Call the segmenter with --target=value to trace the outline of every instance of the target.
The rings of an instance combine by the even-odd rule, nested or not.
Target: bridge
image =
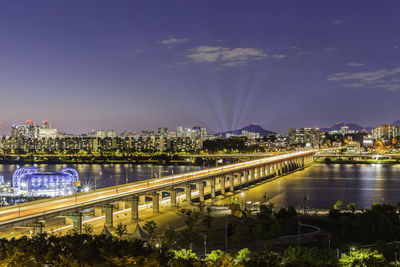
[[[158,212],[163,191],[169,193],[169,202],[171,206],[176,206],[178,189],[184,189],[186,201],[191,202],[194,196],[198,196],[198,201],[203,202],[207,193],[214,199],[217,193],[224,195],[228,191],[233,193],[237,187],[241,188],[261,181],[305,166],[313,161],[313,155],[318,151],[313,150],[309,151],[297,152],[287,154],[217,167],[154,179],[106,188],[84,193],[78,193],[74,195],[36,201],[0,208],[0,228],[31,224],[39,220],[45,220],[59,216],[73,216],[74,229],[80,232],[82,231],[82,220],[81,211],[93,208],[96,215],[105,212],[105,226],[113,227],[113,209],[115,203],[125,208],[125,204],[130,205],[131,219],[139,219],[139,203],[144,201],[146,197],[151,198],[153,212]],[[193,189],[197,189],[197,194],[193,194]]]

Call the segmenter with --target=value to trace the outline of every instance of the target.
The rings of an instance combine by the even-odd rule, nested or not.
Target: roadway
[[[75,210],[93,207],[122,199],[135,194],[148,194],[153,192],[157,192],[170,187],[175,187],[186,183],[193,182],[207,178],[212,177],[263,165],[267,163],[273,163],[282,161],[315,153],[315,150],[311,151],[296,152],[284,155],[255,160],[234,164],[175,175],[170,176],[166,176],[162,178],[138,182],[106,188],[86,193],[79,193],[74,195],[31,202],[0,208],[0,226],[5,226],[22,221],[39,217],[53,216],[67,212],[71,212]]]

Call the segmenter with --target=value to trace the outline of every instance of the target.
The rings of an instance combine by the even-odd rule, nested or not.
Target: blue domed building
[[[38,167],[22,167],[13,172],[13,187],[15,193],[33,196],[49,196],[53,197],[58,196],[69,195],[77,191],[78,188],[77,183],[79,181],[79,177],[78,173],[75,169],[71,168],[67,168],[61,169],[56,172],[41,172]]]

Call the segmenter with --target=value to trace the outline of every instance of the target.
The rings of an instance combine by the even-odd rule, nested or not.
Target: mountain
[[[328,127],[320,128],[320,131],[325,132],[333,131],[337,131],[341,130],[341,127],[346,126],[348,126],[350,131],[361,131],[364,129],[368,131],[369,133],[372,129],[372,127],[364,127],[354,123],[345,123],[341,122],[331,127]]]
[[[260,136],[267,136],[272,135],[277,133],[267,130],[263,129],[260,125],[252,124],[250,125],[240,129],[224,132],[218,133],[215,135],[222,135],[224,136],[229,133],[232,134],[237,135],[241,135],[242,133],[242,131],[246,131],[260,134]]]

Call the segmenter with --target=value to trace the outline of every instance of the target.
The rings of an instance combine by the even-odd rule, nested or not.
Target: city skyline
[[[271,134],[285,134],[295,128],[290,126],[286,128],[286,132],[282,132],[274,131],[274,129],[267,129],[253,122],[243,127],[222,132],[211,132],[205,127],[201,125],[178,125],[175,127],[171,128],[163,126],[159,126],[151,129],[129,129],[125,128],[121,129],[111,129],[102,127],[94,129],[87,129],[80,132],[72,132],[64,127],[55,125],[51,121],[45,120],[38,122],[31,120],[25,120],[27,121],[13,123],[10,129],[5,129],[0,121],[0,135],[8,134],[12,134],[12,129],[22,126],[26,127],[33,126],[37,129],[48,130],[52,134],[57,134],[57,130],[59,134],[90,135],[100,131],[106,133],[111,131],[115,134],[138,134],[142,132],[154,132],[161,131],[178,132],[183,130],[186,131],[189,129],[197,130],[204,129],[208,134],[215,135],[240,131],[242,130],[251,132],[260,130],[262,131],[271,132]],[[344,126],[354,128],[353,130],[358,131],[364,130],[368,132],[377,127],[390,125],[395,126],[400,126],[400,119],[392,122],[380,122],[379,124],[370,126],[360,125],[354,122],[346,122],[340,121],[333,125],[328,125],[320,127],[312,127],[305,125],[296,128],[302,129],[313,129],[322,130],[323,132],[334,131]],[[254,126],[259,128],[256,129],[248,129]],[[51,131],[55,130],[55,132]]]
[[[85,132],[91,129],[155,129],[160,126],[174,128],[179,125],[201,125],[214,132],[238,129],[254,122],[269,130],[287,133],[287,128],[332,126],[339,121],[353,122],[365,126],[373,126],[398,120],[400,90],[399,73],[400,38],[396,33],[400,20],[397,15],[399,3],[391,0],[385,5],[360,1],[339,1],[322,3],[318,1],[254,2],[250,4],[237,1],[204,1],[200,3],[186,3],[182,1],[171,1],[167,3],[129,2],[108,3],[104,1],[70,1],[62,3],[47,1],[37,2],[24,1],[17,3],[0,3],[0,30],[5,38],[0,44],[0,86],[2,94],[0,102],[0,119],[6,132],[14,122],[29,118],[38,122],[47,119],[63,130],[74,133]]]

